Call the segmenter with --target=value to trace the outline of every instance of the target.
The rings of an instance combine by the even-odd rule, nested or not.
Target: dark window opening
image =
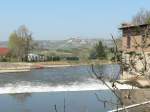
[[[143,45],[145,41],[145,35],[142,35],[141,42]]]
[[[131,46],[131,37],[129,36],[127,36],[127,48],[130,48]]]
[[[143,48],[146,43],[146,38],[145,34],[143,34],[141,40],[141,47]]]

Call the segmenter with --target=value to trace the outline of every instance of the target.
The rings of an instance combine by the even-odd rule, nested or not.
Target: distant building
[[[2,57],[6,57],[9,53],[11,51],[7,48],[2,48],[1,46],[0,51],[0,55],[1,59]]]
[[[137,44],[140,46],[142,46],[144,43],[144,39],[145,35],[147,35],[146,31],[150,32],[150,24],[135,25],[126,23],[122,24],[122,25],[120,29],[122,30],[122,50],[127,52],[134,51],[139,52],[141,51],[141,47],[138,47]],[[150,52],[150,47],[146,47],[148,48],[144,48],[145,53],[146,52]],[[150,44],[150,39],[147,39],[146,41],[147,43],[149,42]],[[150,35],[150,33],[147,34]]]
[[[0,62],[4,62],[8,61],[9,58],[8,58],[10,51],[8,48],[0,47]]]
[[[28,61],[31,61],[29,62],[34,61],[39,61],[39,55],[31,53],[29,54],[28,55]]]
[[[28,61],[31,62],[44,61],[46,60],[46,57],[43,55],[36,54],[32,53],[28,54]]]

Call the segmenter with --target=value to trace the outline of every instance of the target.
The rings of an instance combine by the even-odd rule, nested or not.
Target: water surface
[[[96,90],[103,89],[105,88],[103,84],[99,81],[97,79],[93,78],[93,75],[91,71],[91,67],[89,66],[77,66],[75,67],[64,67],[60,68],[40,69],[36,69],[29,72],[15,73],[6,73],[0,74],[0,93],[13,93],[32,92],[41,92],[60,91],[70,91],[89,90]],[[117,75],[119,69],[118,65],[104,65],[102,66],[96,67],[95,68],[98,73],[103,73],[105,77],[109,76],[113,77]]]
[[[94,93],[98,93],[99,97],[104,100],[107,100],[116,101],[116,99],[110,91],[104,89],[108,88],[99,81],[93,77],[90,66],[77,66],[75,67],[64,67],[60,68],[40,69],[36,69],[29,72],[17,73],[6,73],[0,74],[0,111],[5,112],[56,112],[54,108],[54,105],[58,106],[57,107],[58,112],[64,112],[64,103],[65,101],[65,106],[66,112],[105,112],[115,107],[108,105],[105,107],[103,103],[103,102],[98,101]],[[117,77],[117,74],[119,70],[119,66],[117,65],[104,65],[102,66],[96,67],[96,72],[101,74],[102,73],[106,76]]]
[[[116,108],[110,105],[106,105],[106,107],[104,107],[104,103],[103,102],[99,102],[96,97],[95,94],[96,93],[98,94],[100,98],[104,100],[109,99],[113,100],[115,103],[116,99],[115,98],[110,92],[106,91],[78,91],[74,92],[58,92],[40,93],[24,93],[20,94],[0,95],[0,108],[1,112],[55,112],[54,105],[58,106],[57,107],[58,112],[64,112],[64,98],[65,100],[65,108],[66,112],[105,112],[112,109],[112,108]]]

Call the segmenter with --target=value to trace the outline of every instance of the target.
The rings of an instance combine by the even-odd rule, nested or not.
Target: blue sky
[[[21,25],[25,24],[33,33],[34,39],[39,40],[59,40],[66,39],[71,37],[94,38],[110,38],[110,33],[117,35],[119,34],[118,28],[121,23],[125,21],[130,21],[133,16],[142,8],[150,10],[150,0],[1,0],[0,3],[0,40],[8,40],[10,33],[15,30]]]

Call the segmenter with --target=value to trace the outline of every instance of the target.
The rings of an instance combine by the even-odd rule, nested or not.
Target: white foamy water
[[[44,84],[38,85],[34,86],[36,85],[28,84],[17,84],[19,85],[8,84],[3,87],[0,87],[0,94],[4,94],[17,93],[25,93],[40,92],[54,92],[69,91],[80,91],[95,90],[108,90],[108,88],[103,84],[101,84],[97,82],[93,83],[81,83],[79,84],[75,83],[71,85],[64,85],[52,86]],[[123,84],[124,85],[120,84],[116,84],[116,86],[120,89],[131,89],[133,88],[129,85]],[[111,84],[109,83],[107,84],[111,86]]]
[[[23,93],[42,92],[49,92],[68,91],[78,91],[97,90],[107,90],[108,88],[95,78],[91,77],[92,73],[90,73],[90,67],[88,66],[76,66],[78,67],[59,68],[46,69],[38,70],[33,70],[30,72],[12,73],[0,74],[0,94],[19,93]],[[108,75],[112,74],[112,69],[110,68],[114,67],[116,71],[115,70],[114,74],[117,73],[119,67],[115,65],[104,65],[106,66],[102,66],[100,70],[100,73],[106,74],[106,76],[110,76]],[[120,89],[131,89],[132,87],[128,85],[125,85],[117,84],[117,87]],[[108,83],[110,86],[111,88],[111,85],[112,84]]]

